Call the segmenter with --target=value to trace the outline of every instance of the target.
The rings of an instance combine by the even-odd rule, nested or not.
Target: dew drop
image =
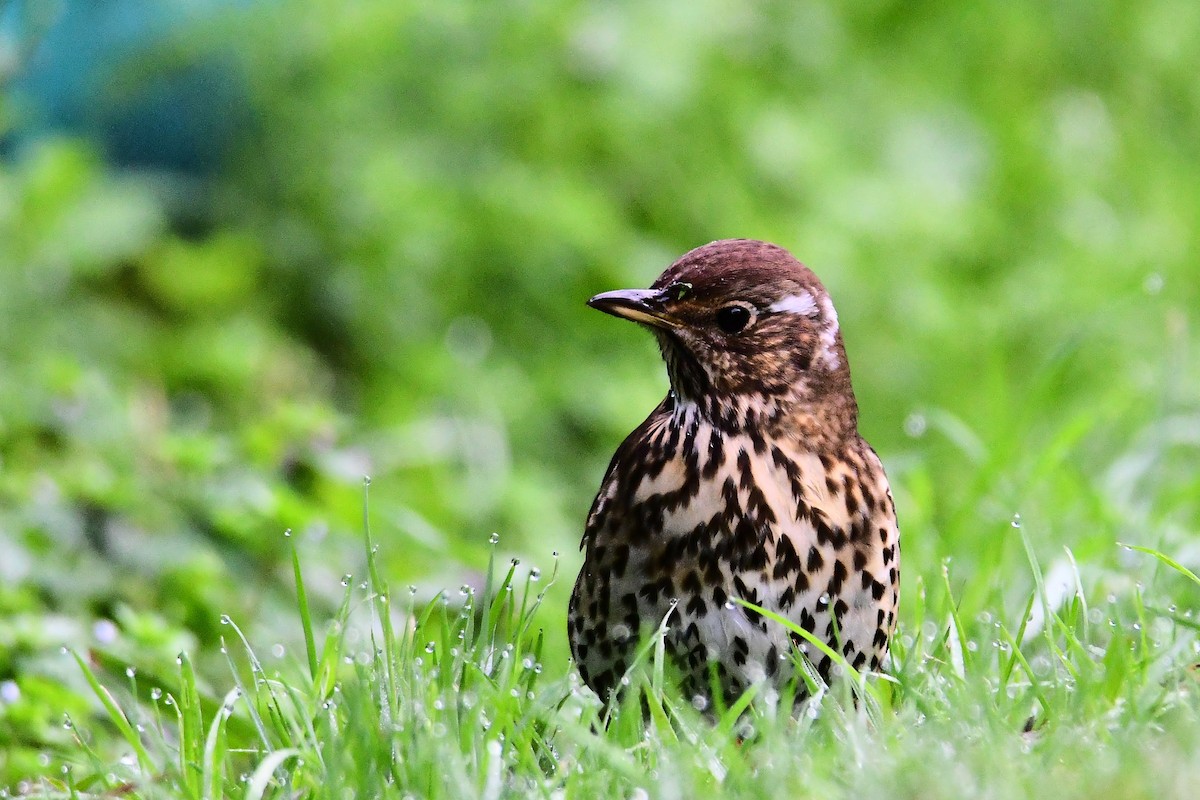
[[[1015,513],[1012,518],[1010,525],[1014,528],[1021,528],[1022,524],[1021,514]]]
[[[498,533],[494,532],[490,535],[489,540],[490,544],[494,545],[498,543],[500,538]]]

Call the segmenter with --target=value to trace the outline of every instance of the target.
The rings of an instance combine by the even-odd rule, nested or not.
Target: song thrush
[[[707,701],[712,674],[730,698],[761,680],[776,688],[792,677],[792,647],[800,646],[823,677],[829,677],[831,660],[778,623],[732,602],[736,597],[783,615],[837,650],[853,668],[878,670],[887,652],[898,605],[899,535],[891,492],[879,458],[857,431],[857,408],[837,315],[820,280],[783,248],[755,240],[721,240],[690,251],[669,267],[649,289],[606,292],[588,300],[591,307],[641,324],[656,334],[672,387],[663,401],[616,451],[589,514],[581,547],[587,549],[567,613],[570,645],[582,678],[601,698],[608,699],[631,664],[639,638],[667,619],[666,648],[682,671],[685,692]]]

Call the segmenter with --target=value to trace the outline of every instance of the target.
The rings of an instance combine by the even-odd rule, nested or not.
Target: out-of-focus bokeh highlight
[[[1200,375],[1197,346],[1200,125],[1200,5],[1193,2],[736,2],[729,0],[492,3],[299,0],[7,0],[0,10],[0,684],[68,706],[79,698],[55,694],[59,643],[119,645],[163,656],[218,638],[221,613],[271,631],[271,605],[288,590],[287,528],[304,554],[317,602],[340,598],[342,575],[362,569],[363,476],[368,475],[371,526],[394,581],[427,592],[477,581],[497,531],[502,551],[549,570],[556,549],[569,584],[584,516],[611,452],[663,395],[666,379],[649,336],[586,309],[583,300],[602,289],[648,284],[680,252],[719,237],[760,237],[786,246],[822,276],[838,303],[867,436],[881,453],[896,485],[908,575],[936,575],[945,556],[963,580],[1017,553],[999,536],[1013,514],[1052,509],[1037,538],[1043,552],[1100,558],[1118,533],[1094,526],[1109,503],[1137,513],[1161,470],[1185,470],[1187,460],[1138,462],[1145,441],[1191,441]],[[1197,478],[1174,496],[1154,499],[1159,518],[1196,514]],[[15,722],[9,714],[0,741],[53,737],[36,713]],[[1061,491],[1084,484],[1091,501],[1056,506]],[[962,591],[969,598],[998,588],[985,580]]]

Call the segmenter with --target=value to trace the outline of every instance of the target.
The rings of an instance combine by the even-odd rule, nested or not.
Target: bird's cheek
[[[800,374],[807,372],[811,369],[813,352],[810,346],[801,345],[793,348],[790,354],[791,366]]]

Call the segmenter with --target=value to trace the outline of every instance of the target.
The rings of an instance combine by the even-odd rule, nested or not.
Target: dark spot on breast
[[[814,573],[820,570],[824,564],[824,560],[816,545],[810,548],[807,561],[806,570],[810,573]]]
[[[773,578],[777,580],[781,579],[801,568],[801,563],[790,536],[781,536],[776,543],[775,562],[773,573]]]
[[[743,490],[747,490],[754,486],[754,480],[749,453],[744,449],[739,451],[737,459],[737,464],[739,476],[739,487]]]

